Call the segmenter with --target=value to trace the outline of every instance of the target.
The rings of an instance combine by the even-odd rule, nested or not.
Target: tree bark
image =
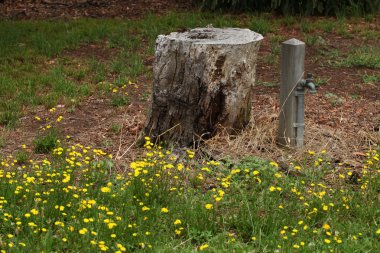
[[[165,141],[183,146],[188,146],[201,139],[211,137],[214,133],[218,124],[231,129],[241,129],[249,122],[251,106],[251,92],[254,84],[257,53],[263,36],[246,29],[239,29],[197,28],[183,33],[172,33],[166,36],[160,34],[156,41],[156,46],[152,103],[147,121],[143,132],[144,136],[149,136],[160,141]]]

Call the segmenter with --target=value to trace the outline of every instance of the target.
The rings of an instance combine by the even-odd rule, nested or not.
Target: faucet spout
[[[307,77],[305,81],[302,86],[303,86],[309,89],[309,91],[311,94],[315,94],[317,91],[316,92],[316,87],[314,83],[313,82],[312,74],[308,72]]]
[[[310,93],[315,94],[317,92],[315,86],[316,85],[312,82],[308,82],[306,81],[305,85],[309,90]]]

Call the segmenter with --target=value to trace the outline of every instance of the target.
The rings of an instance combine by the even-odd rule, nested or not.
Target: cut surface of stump
[[[214,134],[217,124],[230,129],[241,129],[249,122],[251,106],[251,94],[255,79],[256,58],[262,36],[248,29],[224,28],[197,28],[183,33],[174,32],[168,35],[159,35],[156,41],[152,103],[143,134],[150,137],[182,146],[188,146],[202,139],[208,138]]]

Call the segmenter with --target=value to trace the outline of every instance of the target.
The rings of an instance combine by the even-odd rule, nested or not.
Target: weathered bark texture
[[[187,146],[200,139],[209,137],[214,133],[216,125],[220,124],[227,128],[240,129],[248,123],[250,117],[251,101],[251,93],[255,78],[255,71],[257,54],[262,36],[247,29],[239,29],[197,28],[183,33],[172,33],[166,36],[162,35],[158,36],[156,43],[152,105],[143,133],[147,136],[177,144],[181,146]]]

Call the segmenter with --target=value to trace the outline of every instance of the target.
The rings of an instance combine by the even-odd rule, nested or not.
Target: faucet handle
[[[312,81],[313,80],[313,76],[312,73],[307,73],[306,80],[308,81]]]
[[[316,92],[316,87],[314,83],[313,82],[313,77],[311,73],[307,73],[307,75],[304,86],[308,89],[311,94],[315,94],[317,91]]]

